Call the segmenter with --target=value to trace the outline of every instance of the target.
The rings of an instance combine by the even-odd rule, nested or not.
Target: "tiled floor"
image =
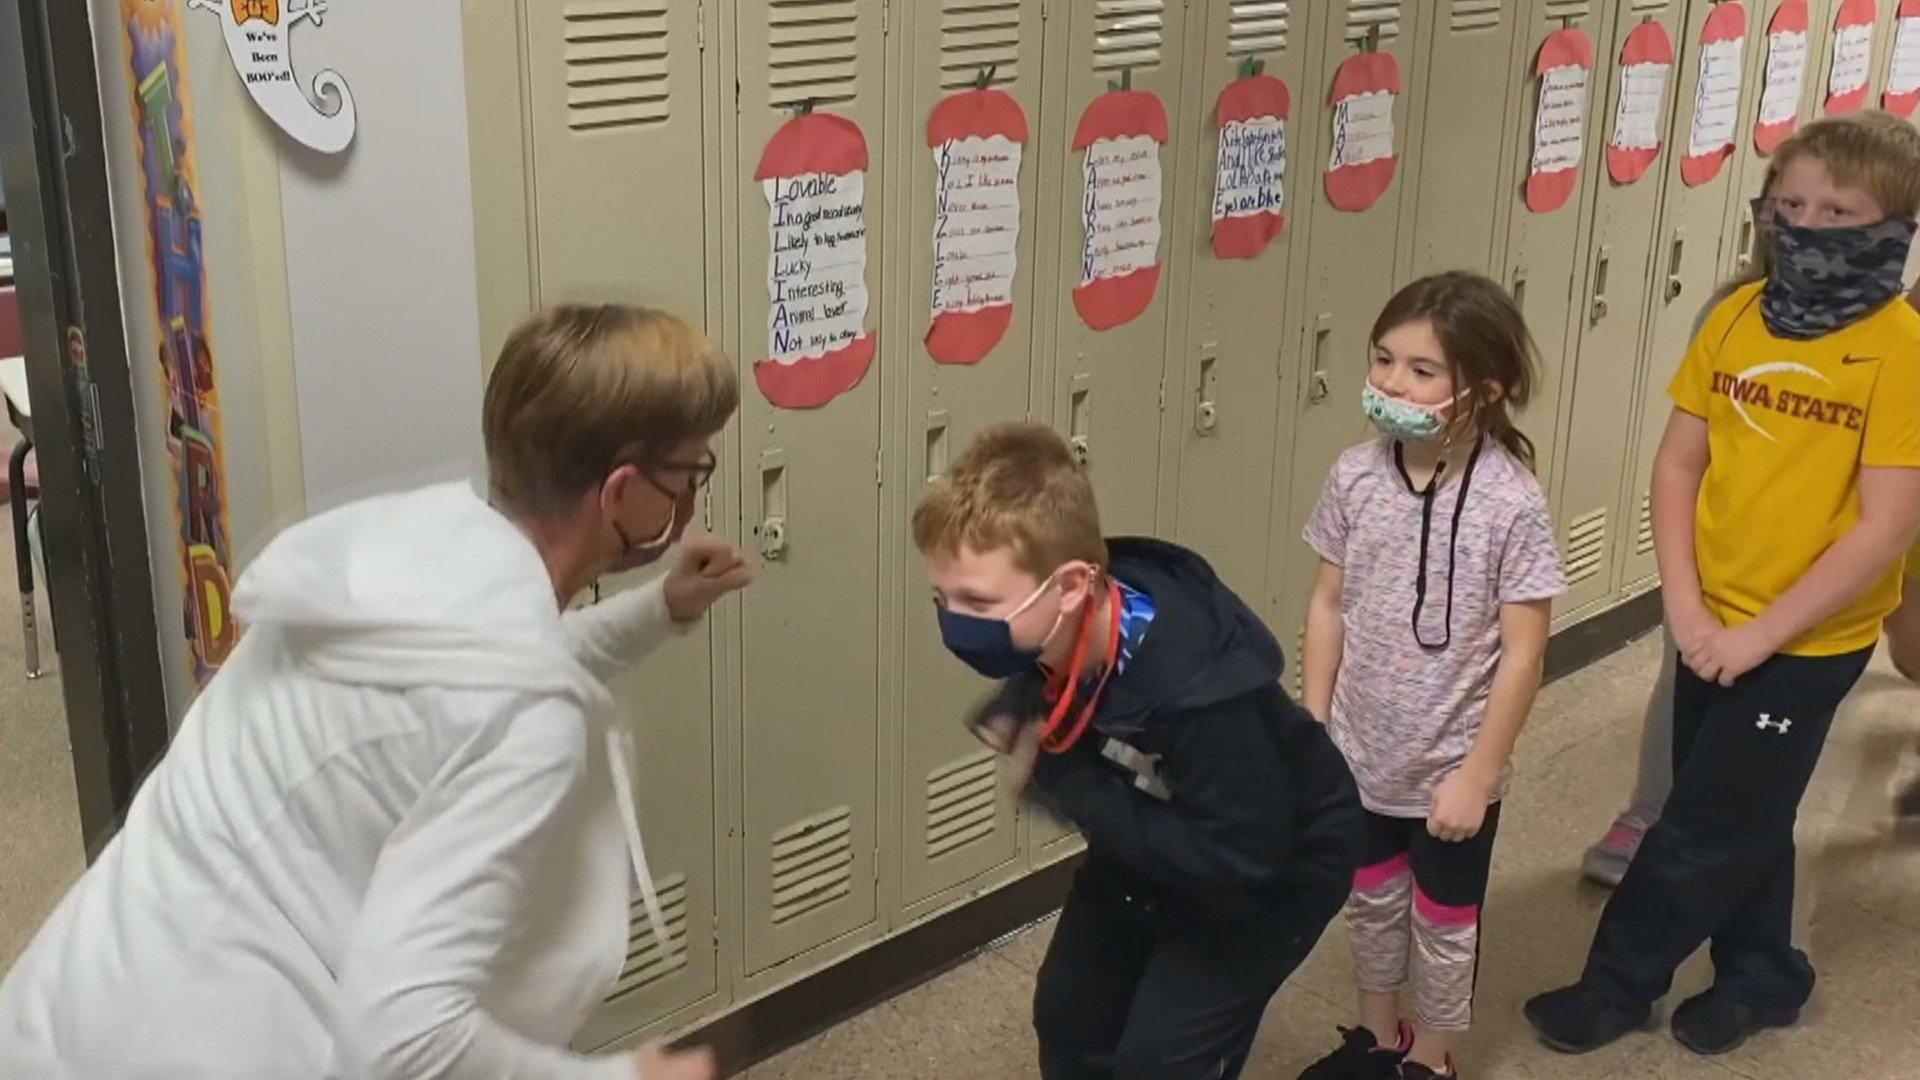
[[[1893,1080],[1920,1075],[1920,841],[1893,833],[1886,814],[1888,789],[1920,738],[1920,690],[1900,681],[1880,658],[1844,709],[1801,817],[1801,926],[1822,979],[1814,1003],[1799,1028],[1760,1036],[1741,1051],[1716,1061],[1695,1058],[1658,1030],[1581,1059],[1561,1057],[1536,1046],[1518,1013],[1524,997],[1575,977],[1604,894],[1577,881],[1578,854],[1615,812],[1631,784],[1641,710],[1657,664],[1657,638],[1640,643],[1544,691],[1519,752],[1519,773],[1502,825],[1486,924],[1476,1028],[1458,1055],[1463,1075],[1491,1080],[1636,1078],[1722,1080]],[[1052,926],[1043,924],[936,980],[915,989],[749,1071],[752,1080],[1002,1080],[1037,1076],[1027,1012],[1032,980]],[[1353,1019],[1344,935],[1338,924],[1270,1008],[1245,1080],[1289,1080],[1335,1041],[1334,1025]],[[1684,995],[1706,984],[1704,956],[1683,971],[1678,990]]]

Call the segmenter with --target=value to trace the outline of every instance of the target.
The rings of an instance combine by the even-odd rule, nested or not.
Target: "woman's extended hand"
[[[719,599],[750,584],[755,573],[744,552],[725,538],[710,534],[685,537],[681,543],[678,560],[663,582],[663,595],[671,617],[677,622],[688,622],[700,617]]]
[[[668,1050],[657,1044],[650,1044],[641,1048],[636,1054],[637,1074],[638,1080],[713,1080],[718,1074],[716,1061],[711,1050],[704,1047],[681,1051]]]

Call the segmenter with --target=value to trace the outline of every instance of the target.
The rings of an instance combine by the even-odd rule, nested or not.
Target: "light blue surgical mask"
[[[1389,397],[1379,392],[1370,384],[1362,384],[1361,405],[1363,413],[1384,434],[1395,439],[1419,441],[1428,441],[1439,437],[1445,432],[1448,422],[1443,414],[1459,401],[1460,394],[1438,406],[1422,406]]]

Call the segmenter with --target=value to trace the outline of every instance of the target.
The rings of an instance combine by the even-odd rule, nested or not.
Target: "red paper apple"
[[[869,165],[868,147],[859,126],[844,117],[808,111],[785,122],[767,143],[755,173],[756,180],[789,183],[826,182],[866,171]],[[815,409],[858,386],[870,366],[876,345],[874,332],[868,331],[819,356],[803,355],[789,362],[769,358],[754,362],[755,383],[770,403],[784,409]]]
[[[1324,174],[1323,187],[1328,200],[1336,209],[1352,212],[1363,211],[1373,206],[1392,184],[1399,154],[1395,153],[1372,161],[1331,168]],[[1401,77],[1396,58],[1389,52],[1364,52],[1348,58],[1337,68],[1332,81],[1330,100],[1335,107],[1347,99],[1380,92],[1397,95],[1401,92]]]
[[[1882,106],[1886,111],[1903,118],[1911,118],[1920,102],[1920,86],[1898,91],[1893,84],[1890,70],[1889,84],[1883,93]],[[1902,36],[1920,34],[1920,0],[1902,0],[1896,12],[1895,49],[1897,53]]]
[[[1156,96],[1144,91],[1116,90],[1103,93],[1091,101],[1079,119],[1071,145],[1074,152],[1084,152],[1097,143],[1126,138],[1146,137],[1163,146],[1169,139],[1169,123],[1164,106]],[[1157,258],[1153,264],[1125,274],[1097,278],[1074,288],[1073,300],[1077,313],[1089,328],[1101,330],[1119,326],[1139,316],[1151,304],[1162,269]]]
[[[1591,40],[1585,32],[1576,28],[1566,28],[1550,34],[1541,44],[1535,72],[1543,81],[1548,73],[1557,68],[1578,67],[1586,74],[1582,77],[1589,80],[1594,63],[1594,54]],[[1525,194],[1528,208],[1537,213],[1551,212],[1565,204],[1577,186],[1579,170],[1577,166],[1550,171],[1530,171]]]
[[[1841,31],[1849,28],[1866,27],[1870,33],[1877,17],[1875,0],[1843,0],[1836,13],[1834,21],[1835,57],[1837,61],[1839,36]],[[1857,110],[1865,106],[1871,80],[1869,76],[1863,78],[1858,86],[1834,94],[1830,85],[1825,108],[1827,115],[1838,115]]]
[[[1029,129],[1023,110],[1013,97],[999,89],[976,89],[953,94],[939,102],[928,119],[926,144],[931,148],[969,138],[983,139],[998,136],[1023,146],[1029,139]],[[1011,325],[1013,310],[1012,304],[992,304],[969,311],[934,311],[924,340],[928,353],[938,364],[976,364],[996,347]]]
[[[1290,114],[1290,92],[1282,80],[1270,75],[1256,74],[1233,80],[1223,88],[1216,105],[1216,125],[1223,130],[1230,124],[1262,120],[1278,120],[1284,127]],[[1211,244],[1215,255],[1222,259],[1250,259],[1260,255],[1283,230],[1286,218],[1283,206],[1244,213],[1231,213],[1216,217],[1212,222]]]
[[[1700,37],[1701,47],[1705,47],[1744,40],[1747,29],[1746,15],[1743,5],[1733,0],[1715,5],[1702,29]],[[1682,180],[1688,186],[1698,186],[1715,179],[1733,152],[1733,142],[1729,142],[1702,154],[1684,153],[1680,164]]]
[[[1768,53],[1772,54],[1775,38],[1789,34],[1807,34],[1810,27],[1810,16],[1806,0],[1786,0],[1775,11],[1768,28]],[[1799,122],[1797,102],[1795,115],[1786,120],[1772,124],[1762,123],[1757,112],[1753,135],[1754,147],[1762,154],[1771,154],[1783,140],[1796,130]],[[1762,99],[1766,91],[1763,85],[1761,92]]]
[[[1673,65],[1675,58],[1673,43],[1664,24],[1654,21],[1643,23],[1630,32],[1622,46],[1620,64],[1623,69],[1639,65]],[[1661,152],[1661,145],[1642,148],[1624,148],[1614,145],[1610,136],[1606,152],[1609,174],[1615,183],[1625,185],[1635,183],[1643,177]]]

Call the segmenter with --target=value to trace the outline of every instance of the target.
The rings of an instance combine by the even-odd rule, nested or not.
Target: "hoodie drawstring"
[[[618,723],[609,725],[606,731],[607,748],[618,806],[634,873],[651,929],[659,941],[663,956],[671,957],[673,948],[646,855],[639,823],[631,766],[633,746],[630,734]]]

